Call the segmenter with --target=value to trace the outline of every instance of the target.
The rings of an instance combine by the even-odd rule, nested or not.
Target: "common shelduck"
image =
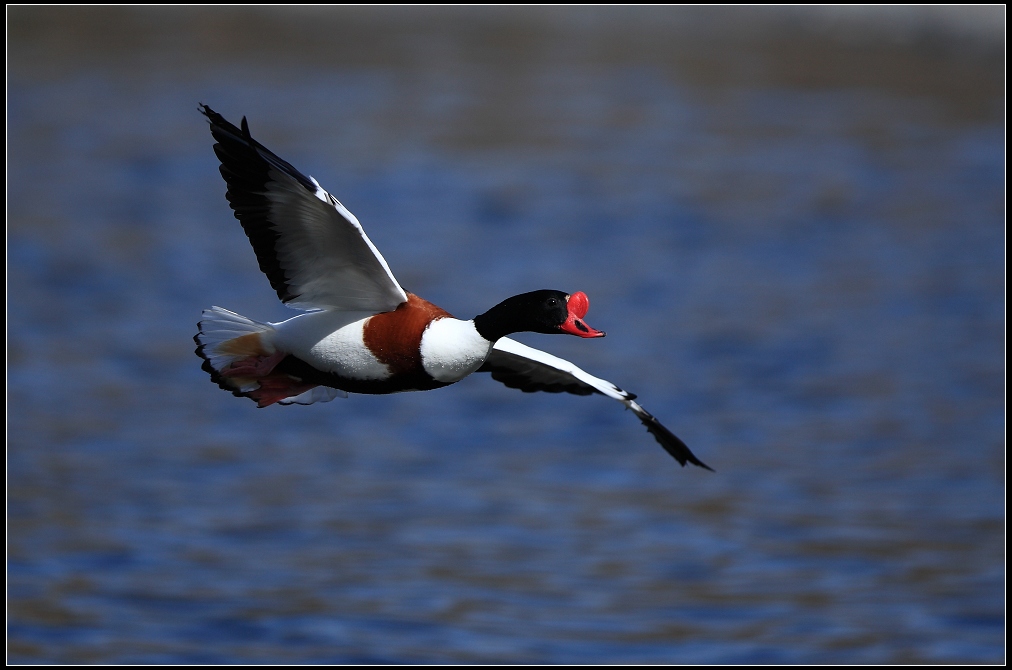
[[[306,312],[279,323],[258,322],[217,306],[203,311],[195,339],[205,372],[223,389],[256,402],[258,406],[323,403],[350,393],[380,394],[438,388],[454,383],[475,372],[490,372],[493,379],[523,391],[566,392],[579,395],[601,394],[625,404],[675,460],[710,469],[678,438],[634,400],[636,396],[582,370],[574,364],[506,337],[521,331],[595,338],[606,335],[583,322],[589,306],[586,294],[543,289],[511,297],[470,320],[459,320],[443,309],[403,289],[355,216],[318,184],[252,138],[245,117],[239,129],[202,103],[199,108],[209,121],[229,203],[253,247],[260,266],[283,303]]]

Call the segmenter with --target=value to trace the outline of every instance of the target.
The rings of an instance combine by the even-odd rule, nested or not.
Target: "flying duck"
[[[677,437],[635,401],[635,396],[569,362],[506,337],[522,331],[596,338],[606,335],[583,321],[590,305],[586,293],[540,290],[513,296],[470,320],[459,320],[443,309],[403,289],[355,216],[311,177],[306,176],[251,137],[245,116],[239,128],[202,103],[199,108],[209,121],[220,171],[227,185],[226,198],[249,239],[262,270],[284,304],[305,312],[279,323],[258,322],[217,306],[203,311],[195,340],[203,368],[220,388],[256,402],[258,406],[323,403],[351,393],[379,394],[434,389],[452,384],[475,372],[489,372],[494,380],[523,391],[567,392],[578,395],[601,394],[625,404],[675,460],[711,470]]]

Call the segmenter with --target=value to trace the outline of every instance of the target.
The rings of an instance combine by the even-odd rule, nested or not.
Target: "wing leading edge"
[[[542,351],[529,347],[509,338],[501,338],[494,346],[488,358],[478,372],[490,372],[493,379],[509,387],[528,392],[544,391],[554,393],[564,392],[579,395],[601,394],[619,401],[632,411],[663,448],[684,467],[688,462],[713,472],[714,470],[698,459],[681,439],[676,436],[634,400],[636,396],[621,389],[610,382],[593,376],[572,363]]]

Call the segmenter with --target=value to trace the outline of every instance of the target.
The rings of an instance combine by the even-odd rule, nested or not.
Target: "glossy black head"
[[[539,290],[511,297],[474,319],[476,329],[486,340],[493,341],[515,332],[533,332],[549,334],[567,333],[583,337],[603,337],[604,333],[591,328],[581,321],[589,305],[586,295],[581,292],[572,295],[553,290]]]

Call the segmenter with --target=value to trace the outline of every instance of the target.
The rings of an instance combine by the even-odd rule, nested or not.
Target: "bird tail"
[[[210,368],[209,372],[220,374],[232,364],[251,356],[268,356],[274,353],[272,347],[264,341],[263,334],[274,332],[272,324],[259,322],[222,308],[215,306],[202,312],[202,318],[198,325],[198,332],[194,339],[198,346],[195,353],[205,361],[205,369]]]
[[[288,355],[274,347],[272,341],[275,330],[272,324],[256,321],[216,306],[202,311],[202,318],[198,325],[198,332],[194,339],[197,345],[195,353],[204,360],[202,367],[219,387],[238,397],[248,397],[256,402],[260,408],[277,402],[283,404],[309,404],[328,401],[345,394],[339,390],[307,383],[293,376],[274,370]]]

